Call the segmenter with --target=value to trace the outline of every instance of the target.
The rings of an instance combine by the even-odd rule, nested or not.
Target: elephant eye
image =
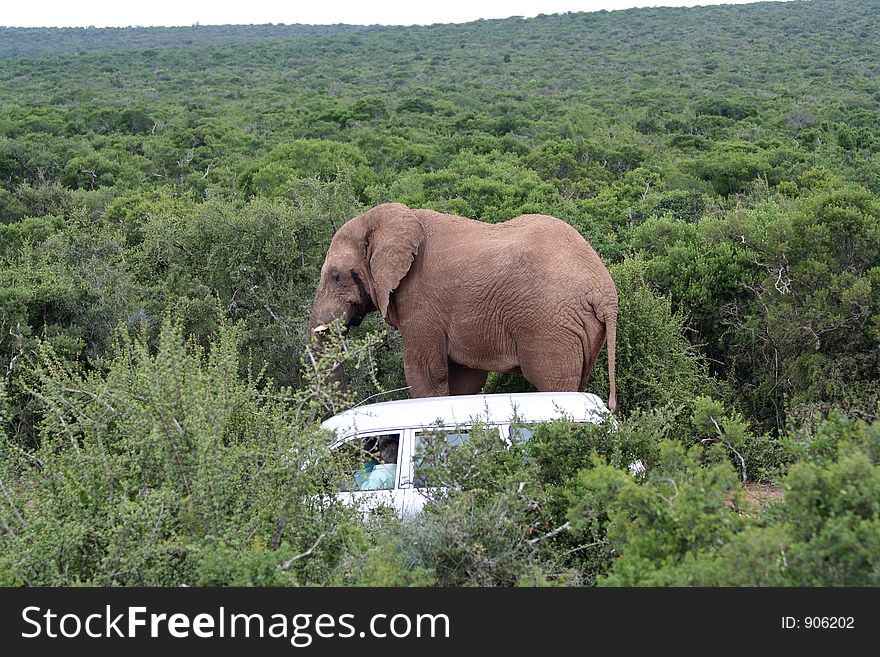
[[[339,273],[335,271],[332,275],[332,278],[333,282],[337,284],[341,282],[341,277]]]

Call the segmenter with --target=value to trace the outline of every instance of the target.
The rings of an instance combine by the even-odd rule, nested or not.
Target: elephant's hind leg
[[[584,354],[580,341],[557,339],[530,343],[528,350],[523,350],[520,355],[520,366],[523,374],[539,391],[546,392],[579,391],[581,383],[584,363]]]
[[[476,394],[480,392],[486,381],[488,376],[488,372],[474,369],[463,366],[449,360],[449,371],[448,382],[450,395],[461,395]]]
[[[580,386],[580,390],[585,390],[594,366],[600,352],[605,341],[605,325],[593,315],[584,318],[584,333],[582,339],[584,354],[584,364]]]

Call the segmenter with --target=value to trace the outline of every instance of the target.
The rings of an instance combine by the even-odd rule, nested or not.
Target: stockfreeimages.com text
[[[355,614],[288,614],[232,613],[221,607],[214,613],[199,613],[193,616],[183,613],[149,613],[145,606],[131,606],[120,612],[114,612],[109,604],[103,611],[82,616],[76,613],[61,614],[35,606],[24,607],[21,618],[26,625],[21,634],[22,638],[74,638],[83,636],[91,638],[193,637],[204,638],[271,638],[288,639],[294,647],[308,647],[315,638],[385,638],[389,637],[450,638],[450,618],[444,614],[418,614],[413,617],[406,614],[374,614],[362,629],[358,631]]]

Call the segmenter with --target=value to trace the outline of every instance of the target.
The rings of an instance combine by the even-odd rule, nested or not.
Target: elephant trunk
[[[342,364],[337,364],[325,379],[328,384],[332,385],[337,382],[337,388],[339,392],[344,393],[347,391],[347,384]],[[320,359],[324,352],[327,340],[326,335],[319,332],[314,334],[314,354],[316,361]]]
[[[327,318],[321,319],[324,314],[320,310],[320,305],[316,302],[311,315],[309,323],[309,335],[313,349],[314,360],[316,364],[324,354],[326,349],[329,337],[329,324],[334,320]],[[343,367],[340,363],[335,366],[325,380],[331,385],[337,383],[337,389],[342,393],[346,392],[347,386]]]

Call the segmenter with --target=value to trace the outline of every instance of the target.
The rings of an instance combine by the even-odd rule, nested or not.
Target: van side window
[[[414,487],[423,489],[429,485],[429,476],[431,467],[443,463],[446,459],[450,449],[461,445],[470,440],[470,431],[460,429],[452,430],[438,429],[433,429],[415,433],[413,464],[414,476]]]
[[[515,425],[511,424],[509,428],[508,436],[512,445],[523,445],[531,439],[533,435],[533,431],[528,427],[524,425]]]

